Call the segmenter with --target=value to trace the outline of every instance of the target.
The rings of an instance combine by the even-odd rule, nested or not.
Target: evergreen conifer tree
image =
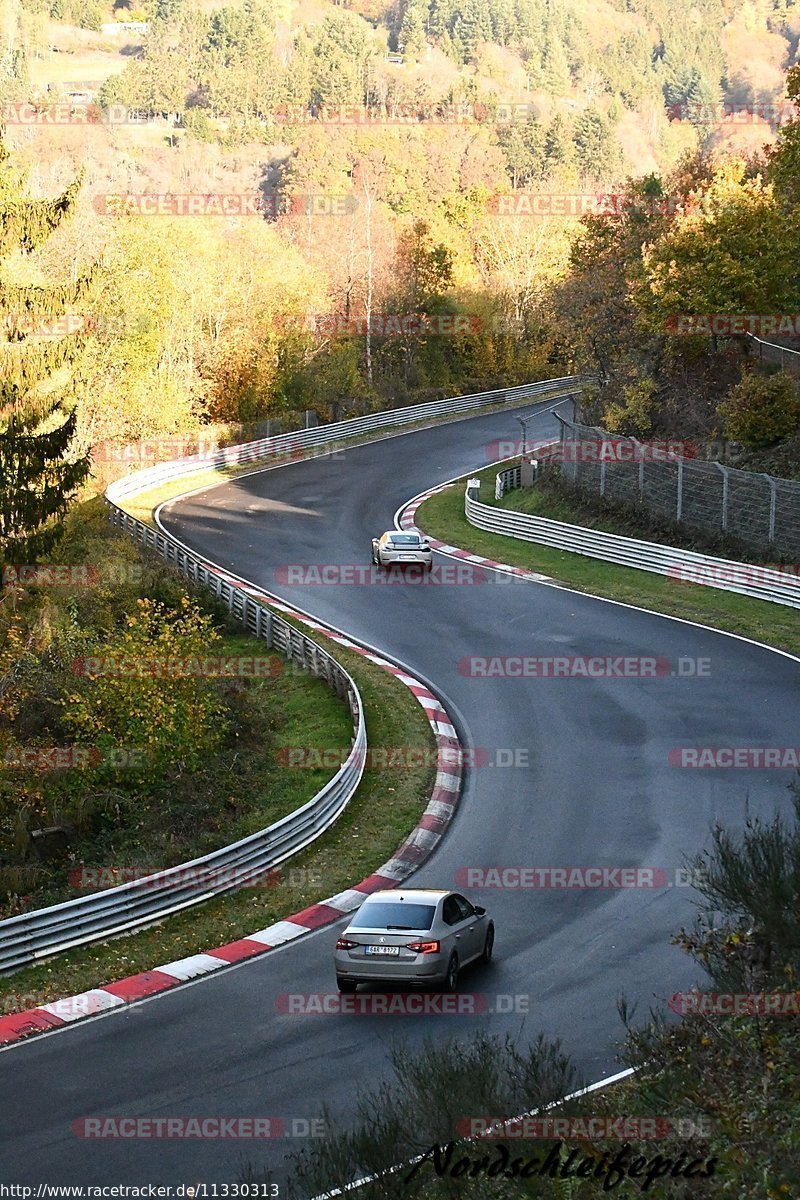
[[[57,371],[76,364],[85,344],[85,334],[66,333],[62,336],[36,336],[37,319],[67,315],[87,296],[92,282],[92,271],[72,283],[47,286],[20,286],[4,279],[1,266],[17,253],[28,254],[38,249],[73,211],[82,181],[79,175],[60,196],[43,201],[24,197],[25,177],[10,167],[0,128],[0,319],[2,323],[0,346],[0,556],[4,562],[29,562],[48,552],[58,538],[62,519],[73,497],[90,472],[90,457],[72,452],[77,420],[74,406],[69,409],[66,391],[40,387]]]

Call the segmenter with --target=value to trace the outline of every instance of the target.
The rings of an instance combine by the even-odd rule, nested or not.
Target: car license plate
[[[400,947],[396,946],[375,946],[367,945],[365,948],[365,953],[369,955],[379,955],[398,956]]]
[[[401,554],[398,558],[402,561],[414,561],[414,556],[409,554]]]

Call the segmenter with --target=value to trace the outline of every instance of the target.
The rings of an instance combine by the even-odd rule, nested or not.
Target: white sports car
[[[372,540],[372,561],[376,566],[384,567],[414,563],[423,565],[429,570],[432,565],[432,552],[429,543],[416,532],[402,532],[391,530]]]

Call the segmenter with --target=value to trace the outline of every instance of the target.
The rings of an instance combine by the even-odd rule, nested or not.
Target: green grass
[[[276,886],[243,890],[203,904],[139,933],[77,949],[0,979],[0,1014],[13,1012],[96,987],[247,935],[356,883],[386,861],[415,826],[428,801],[435,776],[435,743],[424,711],[406,687],[390,674],[356,653],[334,645],[335,656],[354,677],[363,699],[370,748],[410,747],[429,750],[428,764],[388,771],[367,767],[356,795],[332,829],[283,867],[284,876]],[[306,773],[299,769],[285,775]]]
[[[464,517],[464,487],[460,482],[425,501],[416,512],[416,524],[428,534],[472,553],[543,574],[574,590],[639,606],[755,639],[800,656],[800,630],[795,609],[696,584],[687,584],[662,576],[610,564],[592,558],[476,529]],[[529,506],[519,511],[535,512],[544,517],[581,524],[577,514],[562,500],[554,501],[536,488],[513,493],[505,499]],[[498,469],[497,465],[469,475],[481,479],[481,501],[494,505],[494,482]]]
[[[71,840],[69,861],[61,860],[48,869],[43,864],[25,876],[25,867],[15,869],[26,879],[31,878],[37,886],[24,886],[24,903],[15,902],[12,909],[0,904],[0,917],[63,902],[97,889],[92,886],[76,891],[70,880],[71,871],[85,867],[111,882],[113,868],[125,868],[135,875],[145,875],[184,863],[265,828],[310,800],[334,774],[330,767],[288,768],[281,763],[280,752],[283,747],[311,746],[349,752],[353,724],[348,707],[326,684],[244,634],[224,635],[217,652],[227,658],[269,658],[274,676],[236,681],[229,696],[231,727],[223,745],[207,755],[198,770],[173,770],[144,784],[119,773],[116,820],[93,820]],[[110,786],[107,780],[94,782],[91,770],[80,781],[88,797]],[[0,891],[5,872],[0,871]]]

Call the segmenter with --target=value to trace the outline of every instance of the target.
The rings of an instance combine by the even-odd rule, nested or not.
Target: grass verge
[[[10,916],[74,899],[106,886],[182,864],[262,830],[309,801],[330,779],[335,769],[319,758],[306,769],[287,769],[282,751],[294,747],[320,747],[346,757],[350,747],[353,723],[347,706],[326,684],[275,652],[261,651],[246,634],[223,633],[218,654],[232,662],[259,657],[269,662],[270,676],[228,682],[231,728],[224,744],[207,754],[198,769],[167,773],[143,782],[116,783],[117,820],[94,819],[73,834],[67,859],[60,856],[54,864],[15,868],[25,881],[24,898],[11,908],[0,904],[0,916]],[[82,781],[88,800],[110,785],[107,780],[95,781],[90,770]],[[0,868],[0,891],[5,875]],[[14,867],[4,873],[13,879]]]
[[[752,638],[800,656],[800,630],[795,609],[696,584],[687,584],[659,575],[606,563],[592,558],[477,529],[468,523],[464,514],[464,488],[460,482],[425,501],[416,512],[415,523],[429,535],[478,555],[546,575],[574,590],[646,608]],[[562,499],[552,501],[536,488],[525,491],[526,510],[549,518],[581,524],[580,518]],[[496,465],[468,475],[481,479],[483,502],[494,504],[494,482],[498,469]]]

